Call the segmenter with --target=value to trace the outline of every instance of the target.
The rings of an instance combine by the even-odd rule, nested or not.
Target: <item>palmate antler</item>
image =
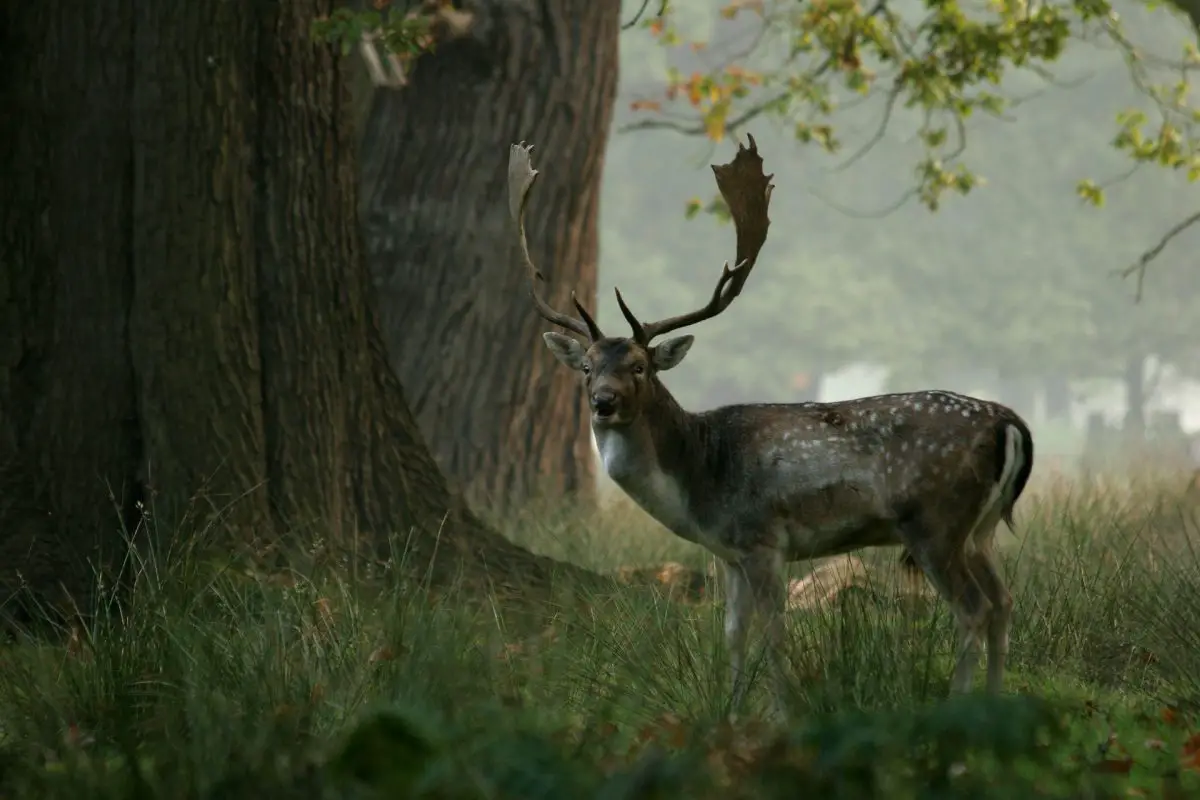
[[[641,323],[629,309],[619,290],[615,290],[620,309],[632,328],[634,340],[646,347],[654,337],[713,318],[724,311],[741,292],[766,239],[770,222],[768,214],[773,175],[763,174],[763,161],[753,137],[748,135],[749,146],[739,145],[738,153],[730,164],[712,166],[719,189],[728,206],[736,231],[736,266],[731,269],[727,261],[707,306],[688,313],[655,322]],[[529,276],[531,297],[539,314],[549,322],[586,337],[593,342],[604,337],[594,320],[572,292],[572,300],[580,315],[578,319],[555,310],[538,294],[537,283],[546,279],[533,263],[529,254],[523,222],[525,205],[539,172],[532,167],[530,156],[532,147],[522,143],[511,146],[508,170],[508,192],[510,213],[517,228],[523,256]]]
[[[728,206],[736,231],[736,266],[731,269],[726,261],[709,303],[704,307],[688,313],[654,322],[641,323],[629,309],[618,290],[616,294],[621,311],[633,329],[634,339],[644,346],[656,337],[712,318],[724,311],[741,292],[766,239],[770,222],[768,212],[770,198],[774,187],[770,181],[775,176],[763,174],[763,161],[753,137],[748,134],[749,146],[741,145],[733,161],[724,165],[711,165],[718,187]]]
[[[511,145],[508,169],[508,194],[510,213],[517,229],[522,252],[529,277],[531,298],[538,313],[547,321],[588,338],[592,342],[604,338],[603,333],[572,291],[571,298],[580,315],[579,319],[555,310],[538,294],[538,280],[545,282],[545,278],[533,263],[529,253],[523,221],[525,207],[531,190],[539,172],[532,167],[530,155],[533,145],[527,146],[523,143]]]

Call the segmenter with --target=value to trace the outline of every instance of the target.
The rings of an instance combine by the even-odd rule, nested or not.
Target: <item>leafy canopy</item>
[[[908,195],[936,212],[948,193],[965,195],[984,181],[967,163],[968,119],[977,115],[1006,116],[1020,103],[1001,88],[1008,80],[1031,74],[1055,82],[1049,67],[1059,62],[1072,44],[1084,42],[1119,49],[1147,108],[1118,109],[1112,145],[1136,164],[1153,164],[1200,181],[1200,110],[1191,96],[1191,74],[1200,64],[1195,35],[1200,32],[1200,2],[1176,0],[1177,5],[1141,5],[1189,18],[1190,35],[1187,42],[1155,42],[1146,50],[1129,34],[1115,4],[1106,0],[1039,1],[1035,0],[772,0],[732,0],[718,11],[725,24],[709,40],[686,36],[678,23],[683,11],[676,6],[640,25],[657,43],[681,60],[702,61],[703,69],[669,69],[661,92],[634,101],[633,107],[647,116],[626,129],[666,128],[719,141],[761,118],[787,123],[798,140],[837,154],[844,146],[838,134],[839,112],[877,97],[885,107],[876,133],[847,157],[842,166],[855,162],[878,143],[900,115],[915,127],[923,152],[914,168],[914,185]],[[1139,273],[1175,237],[1200,220],[1199,211],[1171,228],[1128,272]],[[1104,205],[1106,182],[1080,175],[1076,194],[1094,206]],[[718,203],[691,202],[687,212],[720,211]]]

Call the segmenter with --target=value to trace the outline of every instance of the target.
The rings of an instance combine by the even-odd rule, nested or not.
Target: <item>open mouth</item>
[[[593,409],[592,415],[595,422],[606,423],[610,423],[618,421],[618,416],[617,409],[605,407],[601,408]]]

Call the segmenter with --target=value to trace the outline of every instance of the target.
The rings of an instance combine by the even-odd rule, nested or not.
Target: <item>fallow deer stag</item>
[[[901,545],[904,566],[922,571],[955,612],[961,642],[950,691],[969,691],[982,638],[987,644],[987,690],[998,693],[1002,687],[1012,603],[993,554],[993,536],[1001,519],[1011,528],[1013,507],[1025,487],[1033,465],[1033,441],[1025,421],[1004,405],[944,391],[892,394],[834,403],[732,405],[696,414],[682,409],[657,375],[680,364],[694,341],[690,334],[652,345],[654,338],[717,316],[740,294],[766,240],[772,175],[766,175],[753,137],[730,163],[711,167],[736,229],[736,267],[725,265],[708,304],[690,313],[655,322],[638,321],[617,289],[617,301],[633,336],[608,338],[574,295],[578,318],[552,309],[537,291],[541,274],[530,259],[523,224],[524,209],[537,176],[524,143],[511,148],[508,176],[510,210],[518,232],[536,310],[547,321],[585,338],[587,343],[550,331],[543,338],[557,360],[582,374],[596,442],[607,474],[642,508],[676,535],[704,546],[724,562],[726,575],[725,633],[732,671],[734,709],[741,706],[746,687],[743,673],[747,632],[756,610],[766,618],[776,712],[783,715],[785,562],[837,555],[867,547]]]

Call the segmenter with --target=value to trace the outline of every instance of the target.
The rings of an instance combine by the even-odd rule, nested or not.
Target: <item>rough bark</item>
[[[547,356],[540,336],[546,326],[530,307],[526,274],[516,249],[505,194],[505,157],[512,142],[535,143],[542,173],[526,222],[532,256],[546,275],[551,303],[569,308],[571,291],[594,307],[598,245],[597,214],[602,163],[617,83],[620,4],[578,0],[482,0],[470,6],[476,18],[467,37],[444,43],[416,63],[409,85],[400,91],[376,90],[362,136],[362,208],[369,264],[380,294],[384,338],[419,425],[441,466],[479,504],[516,500],[538,492],[593,491],[594,471],[587,420],[576,379]]]
[[[61,584],[74,596],[86,592],[93,564],[112,564],[122,549],[121,527],[141,520],[139,502],[153,510],[155,535],[218,529],[245,539],[301,530],[347,546],[361,540],[381,550],[389,534],[402,536],[411,564],[436,579],[462,573],[514,585],[544,585],[555,565],[511,544],[479,523],[448,488],[419,434],[382,343],[357,227],[356,163],[339,64],[307,35],[313,18],[332,9],[328,0],[287,3],[168,3],[103,0],[77,7],[51,0],[7,6],[2,67],[11,103],[3,116],[1,166],[8,185],[0,200],[0,547],[4,589],[22,580],[39,593]]]
[[[133,480],[139,449],[135,386],[126,333],[132,289],[132,151],[130,145],[131,0],[114,0],[69,9],[62,3],[7,4],[1,29],[8,33],[0,48],[0,75],[5,85],[5,111],[0,116],[0,171],[6,184],[0,195],[0,563],[6,590],[25,580],[51,589],[58,582],[77,585],[87,574],[86,556],[120,550],[122,526],[131,519],[138,496]]]

